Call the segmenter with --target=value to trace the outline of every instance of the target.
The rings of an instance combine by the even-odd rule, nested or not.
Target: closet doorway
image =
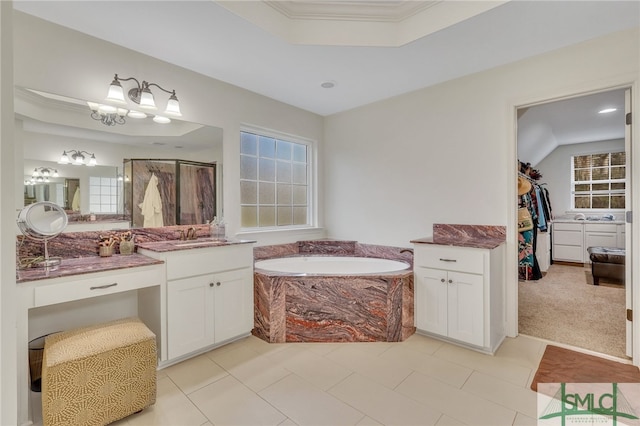
[[[519,173],[518,203],[532,215],[534,230],[519,232],[518,281],[518,333],[626,359],[631,356],[631,323],[626,320],[626,310],[631,308],[630,261],[623,266],[614,266],[618,272],[601,277],[597,270],[595,276],[600,285],[595,285],[588,248],[596,246],[630,257],[630,224],[626,224],[625,211],[631,209],[631,184],[630,127],[624,121],[630,106],[630,90],[626,87],[521,107],[517,111],[517,153]]]

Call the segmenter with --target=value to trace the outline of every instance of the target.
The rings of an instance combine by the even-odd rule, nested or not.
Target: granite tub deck
[[[255,269],[254,276],[255,325],[253,334],[266,341],[274,343],[291,342],[373,342],[378,341],[393,342],[402,341],[415,332],[414,321],[413,272],[410,266],[407,270],[394,273],[345,275],[311,275],[291,274]],[[404,261],[412,266],[412,257],[410,253],[400,253],[401,248],[357,244],[352,241],[315,240],[274,246],[258,247],[254,249],[255,260],[295,256],[321,255],[371,257]]]

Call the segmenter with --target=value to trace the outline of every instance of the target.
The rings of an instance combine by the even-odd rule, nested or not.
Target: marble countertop
[[[560,223],[595,223],[616,224],[623,224],[626,222],[622,220],[577,220],[569,218],[561,218],[559,219],[555,219],[551,222]]]
[[[58,267],[44,268],[34,268],[20,269],[16,271],[16,281],[18,284],[32,281],[78,275],[99,272],[161,264],[165,262],[140,254],[133,254],[131,255],[115,255],[108,257],[93,256],[89,257],[62,259],[61,263]]]
[[[209,238],[200,238],[193,240],[171,240],[137,243],[137,247],[151,251],[158,252],[167,252],[203,248],[226,246],[240,244],[247,244],[254,243],[257,241],[249,240],[240,240],[230,239],[220,240]]]
[[[487,237],[483,238],[462,238],[454,236],[447,237],[444,236],[436,238],[432,237],[426,237],[409,241],[414,244],[427,244],[474,248],[493,249],[505,243],[504,238],[491,238]]]

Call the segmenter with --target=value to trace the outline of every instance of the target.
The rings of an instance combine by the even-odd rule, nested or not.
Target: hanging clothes
[[[152,175],[146,189],[143,201],[139,206],[142,212],[144,218],[143,225],[145,227],[160,227],[164,226],[163,222],[162,205],[162,201],[158,187],[158,180],[154,173]]]
[[[542,278],[542,274],[535,254],[537,234],[538,230],[538,218],[537,210],[534,206],[532,195],[535,192],[532,185],[530,191],[519,196],[519,208],[524,207],[528,209],[534,224],[533,229],[520,232],[518,237],[519,253],[519,260],[518,271],[520,280],[537,280]]]

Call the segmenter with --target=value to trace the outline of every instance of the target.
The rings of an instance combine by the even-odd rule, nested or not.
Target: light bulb
[[[123,89],[120,83],[117,79],[117,74],[112,82],[109,87],[107,96],[106,100],[123,104],[126,103],[124,95]]]
[[[174,92],[170,97],[167,103],[167,108],[166,106],[165,114],[175,116],[182,116],[180,109],[179,102]]]
[[[157,109],[152,92],[148,89],[150,88],[144,87],[146,88],[141,89],[140,99],[140,103],[139,104],[141,108],[150,109]]]

